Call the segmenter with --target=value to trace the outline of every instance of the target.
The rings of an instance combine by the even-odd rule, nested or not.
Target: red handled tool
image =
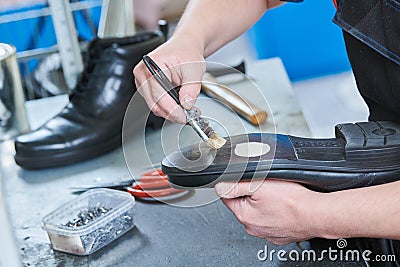
[[[167,175],[165,175],[162,171],[158,169],[159,170],[150,171],[141,175],[139,182],[134,182],[131,186],[127,187],[127,191],[132,195],[139,198],[156,198],[163,197],[180,193],[186,191],[177,189],[171,187],[168,181]]]
[[[134,179],[129,180],[118,183],[112,183],[95,185],[91,185],[74,188],[75,189],[74,193],[80,193],[91,189],[100,188],[106,188],[126,191],[135,197],[140,198],[159,198],[182,193],[188,190],[184,190],[176,189],[171,187],[168,181],[167,175],[163,173],[160,169],[156,169],[145,173],[141,175],[139,181],[137,181]]]

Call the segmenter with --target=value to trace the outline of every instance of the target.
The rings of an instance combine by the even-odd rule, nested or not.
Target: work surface
[[[65,167],[38,171],[28,171],[22,169],[13,162],[14,149],[12,140],[1,143],[1,164],[3,188],[23,264],[27,266],[153,266],[161,265],[182,266],[222,266],[275,265],[280,263],[262,262],[257,259],[257,252],[267,245],[270,250],[276,247],[261,239],[247,235],[242,226],[220,200],[199,207],[185,208],[154,202],[137,202],[135,209],[135,221],[136,227],[120,238],[97,252],[87,257],[80,257],[52,251],[46,232],[41,229],[41,220],[46,214],[75,197],[71,192],[71,187],[80,185],[122,180],[130,176],[121,148],[106,155],[83,163]],[[271,116],[263,130],[274,131],[275,126],[278,133],[309,136],[308,128],[301,111],[293,94],[290,83],[280,60],[272,59],[249,64],[248,73],[255,81],[268,101],[273,114],[274,124]],[[28,115],[32,126],[36,127],[49,117],[57,113],[67,101],[66,96],[39,100],[27,103]],[[156,137],[150,137],[152,141],[148,153],[155,158],[162,156],[158,147],[162,145]],[[295,245],[280,248],[287,250],[292,249]],[[241,87],[239,82],[231,88]],[[224,123],[229,123],[229,117],[226,117]],[[197,197],[195,192],[192,197]],[[141,155],[137,155],[138,161]]]

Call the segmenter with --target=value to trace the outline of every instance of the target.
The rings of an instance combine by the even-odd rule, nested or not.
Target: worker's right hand
[[[203,55],[204,50],[200,43],[196,39],[186,35],[184,38],[180,37],[173,37],[155,50],[148,54],[165,73],[168,78],[176,85],[182,85],[179,93],[179,97],[182,105],[185,109],[190,110],[193,106],[200,92],[202,77],[205,71],[205,63]],[[142,60],[134,69],[135,82],[139,92],[144,98],[151,111],[156,115],[178,123],[186,124],[186,118],[182,109],[166,92],[158,83],[156,79],[151,74]]]

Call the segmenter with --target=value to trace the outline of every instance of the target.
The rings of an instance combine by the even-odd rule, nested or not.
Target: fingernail
[[[233,198],[229,196],[228,193],[231,188],[230,187],[227,183],[225,183],[221,182],[223,183],[219,183],[215,186],[215,190],[217,194],[217,195],[223,198]]]
[[[187,96],[186,96],[183,98],[183,102],[180,104],[187,110],[193,109],[192,108],[194,105],[194,100]]]

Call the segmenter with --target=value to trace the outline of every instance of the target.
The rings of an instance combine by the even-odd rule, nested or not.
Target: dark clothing
[[[385,57],[399,65],[400,63],[400,2],[397,0],[339,0],[337,12],[333,21],[342,28],[342,29],[369,46]]]
[[[338,3],[338,11],[333,21],[344,29],[344,37],[349,58],[356,80],[358,89],[368,106],[370,113],[369,120],[391,120],[400,122],[400,3],[396,0],[340,0]]]
[[[345,42],[348,55],[355,77],[358,89],[369,108],[369,120],[387,120],[400,122],[400,0],[333,0],[337,11],[334,22],[343,29]],[[395,255],[396,262],[392,261],[380,262],[372,260],[367,262],[364,266],[400,266],[400,241],[394,240],[366,238],[353,238],[347,240],[347,249],[358,249],[361,253],[367,249],[373,253],[368,257],[373,260],[376,255]],[[336,240],[310,239],[311,248],[317,251],[321,251],[330,248],[337,248]],[[301,2],[304,0],[281,0],[289,2]]]
[[[388,120],[400,122],[400,65],[377,51],[344,30],[344,37],[349,59],[356,79],[358,89],[368,106],[370,111],[369,120]],[[396,262],[390,261],[383,262],[371,261],[368,262],[369,266],[400,266],[400,241],[396,240],[365,238],[355,238],[347,240],[348,244],[346,250],[357,249],[361,252],[369,250],[373,253],[368,257],[373,260],[376,255],[395,255]],[[315,239],[310,241],[311,247],[318,251],[330,248],[337,249],[336,240],[329,240]],[[398,45],[400,48],[400,39],[398,39]]]
[[[375,50],[358,40],[348,33],[344,31],[344,37],[349,58],[356,80],[358,89],[368,106],[370,114],[369,120],[387,120],[400,122],[400,65],[389,59],[383,56]],[[398,45],[400,48],[400,38],[398,38]],[[400,18],[398,22],[400,26]]]
[[[346,47],[349,59],[355,76],[358,89],[369,108],[369,120],[388,120],[400,122],[400,0],[338,0],[338,9],[333,21],[343,29]],[[395,255],[396,262],[390,261],[383,262],[369,261],[368,266],[400,266],[400,241],[382,239],[362,238],[348,239],[348,249],[357,248],[361,252],[367,250],[371,251],[370,259],[374,259],[376,255]],[[317,250],[321,250],[328,247],[337,248],[336,241],[315,239],[311,241],[311,246]]]

